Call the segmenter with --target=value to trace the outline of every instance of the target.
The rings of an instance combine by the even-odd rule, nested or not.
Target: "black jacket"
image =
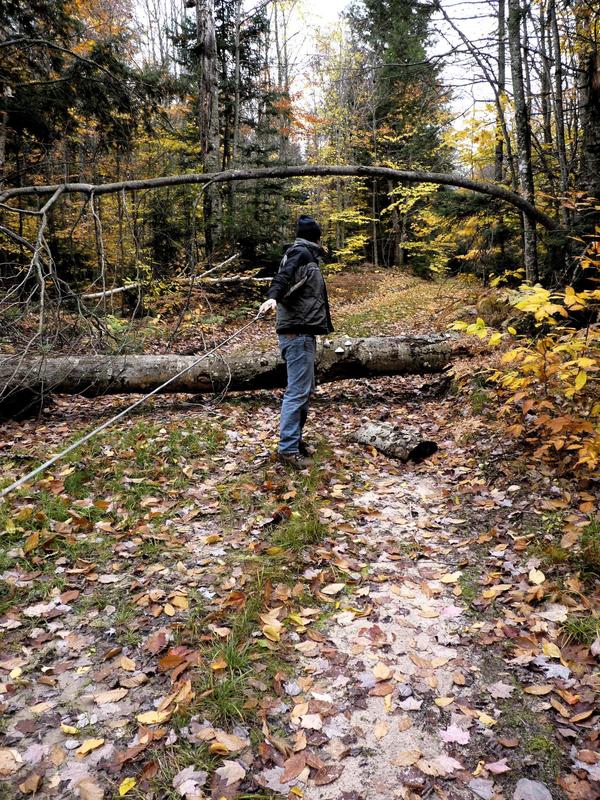
[[[268,298],[277,300],[277,316],[276,327],[277,333],[302,333],[316,335],[329,333],[333,330],[325,282],[320,269],[324,254],[322,248],[316,244],[303,239],[296,239],[283,257],[278,273],[274,277],[268,291]]]

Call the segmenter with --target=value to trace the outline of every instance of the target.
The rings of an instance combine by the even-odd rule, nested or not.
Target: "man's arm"
[[[268,298],[280,302],[293,283],[296,268],[301,261],[303,253],[301,249],[296,249],[284,258],[284,262],[281,266],[278,273],[274,276],[267,293]]]

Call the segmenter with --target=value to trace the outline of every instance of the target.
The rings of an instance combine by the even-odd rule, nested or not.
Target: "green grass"
[[[583,615],[570,615],[567,619],[561,626],[561,632],[565,638],[566,642],[574,642],[590,646],[600,635],[600,616],[592,613]]]
[[[600,517],[594,517],[584,529],[580,541],[580,557],[583,571],[589,573],[594,576],[600,576]]]
[[[290,519],[276,530],[271,540],[273,546],[280,547],[284,550],[298,552],[310,545],[316,544],[322,541],[328,533],[328,527],[320,521],[318,507],[314,502],[309,501],[302,503],[302,511],[294,510]]]
[[[553,514],[544,515],[540,520],[529,523],[524,529],[525,533],[532,534],[536,537],[528,549],[528,554],[539,557],[542,562],[542,568],[549,572],[554,568],[562,567],[568,570],[576,570],[580,572],[582,577],[586,583],[594,583],[600,575],[600,518],[595,517],[590,519],[589,523],[583,529],[579,540],[575,546],[567,550],[560,545],[560,540],[564,527],[564,516],[560,511]]]

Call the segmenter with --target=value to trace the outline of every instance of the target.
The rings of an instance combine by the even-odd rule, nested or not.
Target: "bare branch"
[[[52,195],[60,188],[64,194],[102,195],[115,192],[162,188],[177,185],[236,182],[252,180],[278,180],[295,177],[343,176],[348,177],[379,177],[411,183],[428,183],[460,187],[501,200],[521,210],[526,216],[550,230],[558,228],[557,222],[523,197],[501,185],[490,182],[476,181],[461,175],[396,169],[371,166],[308,165],[295,166],[229,170],[216,173],[188,174],[101,184],[71,183],[56,185],[16,187],[4,190],[0,195],[0,203],[18,196],[39,196]]]

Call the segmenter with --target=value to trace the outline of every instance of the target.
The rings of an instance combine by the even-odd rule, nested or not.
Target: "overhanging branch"
[[[101,184],[72,183],[38,186],[17,187],[4,190],[0,195],[0,203],[15,197],[52,195],[61,187],[64,194],[74,194],[99,195],[119,192],[161,188],[180,185],[238,182],[253,180],[279,180],[296,177],[324,177],[331,176],[354,177],[379,177],[399,182],[416,183],[428,183],[460,187],[501,200],[517,208],[533,221],[550,230],[558,229],[558,223],[552,218],[515,192],[499,184],[475,180],[455,174],[402,170],[384,167],[366,166],[305,165],[251,169],[239,169],[212,173],[179,175]]]

